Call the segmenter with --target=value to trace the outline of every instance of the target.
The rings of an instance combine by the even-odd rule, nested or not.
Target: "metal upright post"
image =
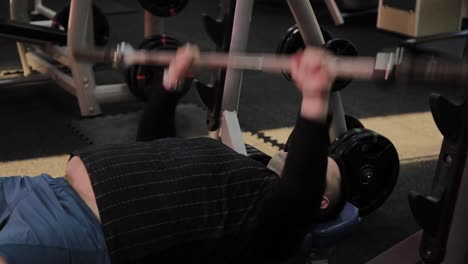
[[[309,0],[288,0],[288,3],[306,45],[318,46],[319,47],[324,44],[324,39],[318,22]],[[346,132],[347,130],[345,119],[345,115],[342,102],[341,97],[339,92],[333,92],[330,97],[330,112],[333,118],[330,130],[330,140],[332,141],[342,134]]]
[[[244,0],[240,1],[237,1],[235,8],[236,9],[233,26],[230,51],[232,53],[241,53],[245,52],[247,47],[254,2],[253,0]],[[226,78],[223,101],[223,110],[232,111],[237,111],[238,109],[239,101],[241,90],[243,71],[239,70],[227,69]]]
[[[93,64],[79,61],[74,58],[71,51],[75,49],[81,49],[81,50],[94,48],[94,34],[93,21],[92,0],[72,0],[71,3],[69,24],[68,25],[68,37],[67,41],[69,58],[70,58],[69,64],[71,69],[75,85],[75,93],[78,100],[81,113],[84,116],[92,116],[100,114],[101,110],[99,104],[94,96],[94,92],[96,87],[95,79],[93,69]]]
[[[468,263],[468,228],[465,227],[468,222],[468,169],[466,165],[468,164],[468,158],[464,163],[465,165],[459,191],[456,205],[451,225],[451,229],[449,235],[447,243],[446,252],[446,257],[443,263],[452,264],[461,264]]]
[[[149,12],[145,10],[144,13],[144,37],[147,38],[157,34],[161,34],[165,31],[163,29],[164,27],[164,22],[163,18],[160,18],[155,16]]]
[[[338,6],[335,0],[325,0],[326,5],[331,15],[334,22],[336,26],[343,25],[344,23],[344,19]]]
[[[243,71],[239,70],[227,69],[224,87],[224,92],[222,106],[221,110],[223,114],[220,133],[222,142],[242,154],[247,154],[237,116],[238,109],[241,90]],[[234,18],[229,52],[234,53],[241,53],[246,51],[254,2],[253,0],[240,0],[236,1]]]
[[[10,19],[13,21],[25,22],[29,22],[28,6],[29,0],[10,0]],[[25,44],[17,42],[17,47],[23,71],[23,76],[29,76],[32,72],[30,67],[27,61],[26,55],[27,49]]]
[[[46,7],[42,4],[42,0],[35,0],[34,3],[34,10],[35,12],[44,16],[50,19],[52,19],[56,14],[56,12]]]

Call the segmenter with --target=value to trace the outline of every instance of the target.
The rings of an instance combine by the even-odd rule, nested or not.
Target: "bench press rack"
[[[96,85],[95,76],[93,70],[93,64],[86,62],[79,62],[71,56],[70,50],[77,48],[94,48],[93,31],[92,0],[71,0],[70,9],[70,16],[67,33],[46,28],[51,25],[50,20],[30,22],[29,5],[29,0],[10,0],[10,22],[0,22],[0,36],[17,40],[17,46],[23,74],[23,78],[17,78],[0,80],[0,85],[11,86],[18,86],[43,82],[52,80],[69,93],[76,96],[82,117],[95,116],[103,113],[99,104],[134,100],[126,84],[122,83],[101,85]],[[54,11],[44,6],[41,0],[35,0],[33,13],[37,13],[50,19],[55,15]],[[49,60],[53,59],[69,69],[71,74],[67,74]],[[146,26],[152,30],[154,26]],[[41,73],[36,75],[33,71]]]

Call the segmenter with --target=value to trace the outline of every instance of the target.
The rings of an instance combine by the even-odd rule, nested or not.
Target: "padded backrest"
[[[354,228],[359,222],[359,209],[350,203],[346,203],[343,209],[337,217],[331,220],[317,224],[311,230],[306,236],[303,243],[303,249],[307,251],[316,248],[322,248],[327,247],[336,243],[351,233]],[[246,145],[248,156],[267,165],[271,157],[260,151],[254,147],[249,145]]]
[[[350,234],[360,221],[359,216],[359,211],[356,207],[349,203],[346,204],[342,211],[335,219],[315,225],[307,235],[303,243],[303,250],[309,251],[312,249],[328,247],[336,243]]]

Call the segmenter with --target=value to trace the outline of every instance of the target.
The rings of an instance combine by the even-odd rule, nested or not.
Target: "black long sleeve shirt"
[[[299,117],[289,143],[288,155],[282,177],[277,175],[258,162],[235,152],[219,142],[208,138],[188,139],[163,139],[151,142],[122,145],[94,146],[75,153],[81,157],[88,171],[94,189],[109,252],[113,263],[180,263],[185,260],[198,263],[215,262],[244,263],[249,262],[256,263],[264,259],[282,259],[291,255],[300,245],[309,228],[318,220],[321,198],[324,192],[327,163],[328,134],[326,125]]]

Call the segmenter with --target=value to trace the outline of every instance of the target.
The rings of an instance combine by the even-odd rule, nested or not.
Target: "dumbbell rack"
[[[468,205],[467,201],[468,187],[468,161],[467,157],[468,143],[468,95],[465,91],[463,104],[456,105],[438,94],[433,94],[430,99],[431,110],[436,124],[444,138],[439,156],[431,191],[429,195],[422,195],[415,192],[410,193],[409,202],[415,219],[422,230],[416,233],[370,261],[369,264],[388,264],[392,263],[411,264],[421,263],[434,264],[438,263],[457,264],[468,263],[468,230],[466,226],[468,219]]]

